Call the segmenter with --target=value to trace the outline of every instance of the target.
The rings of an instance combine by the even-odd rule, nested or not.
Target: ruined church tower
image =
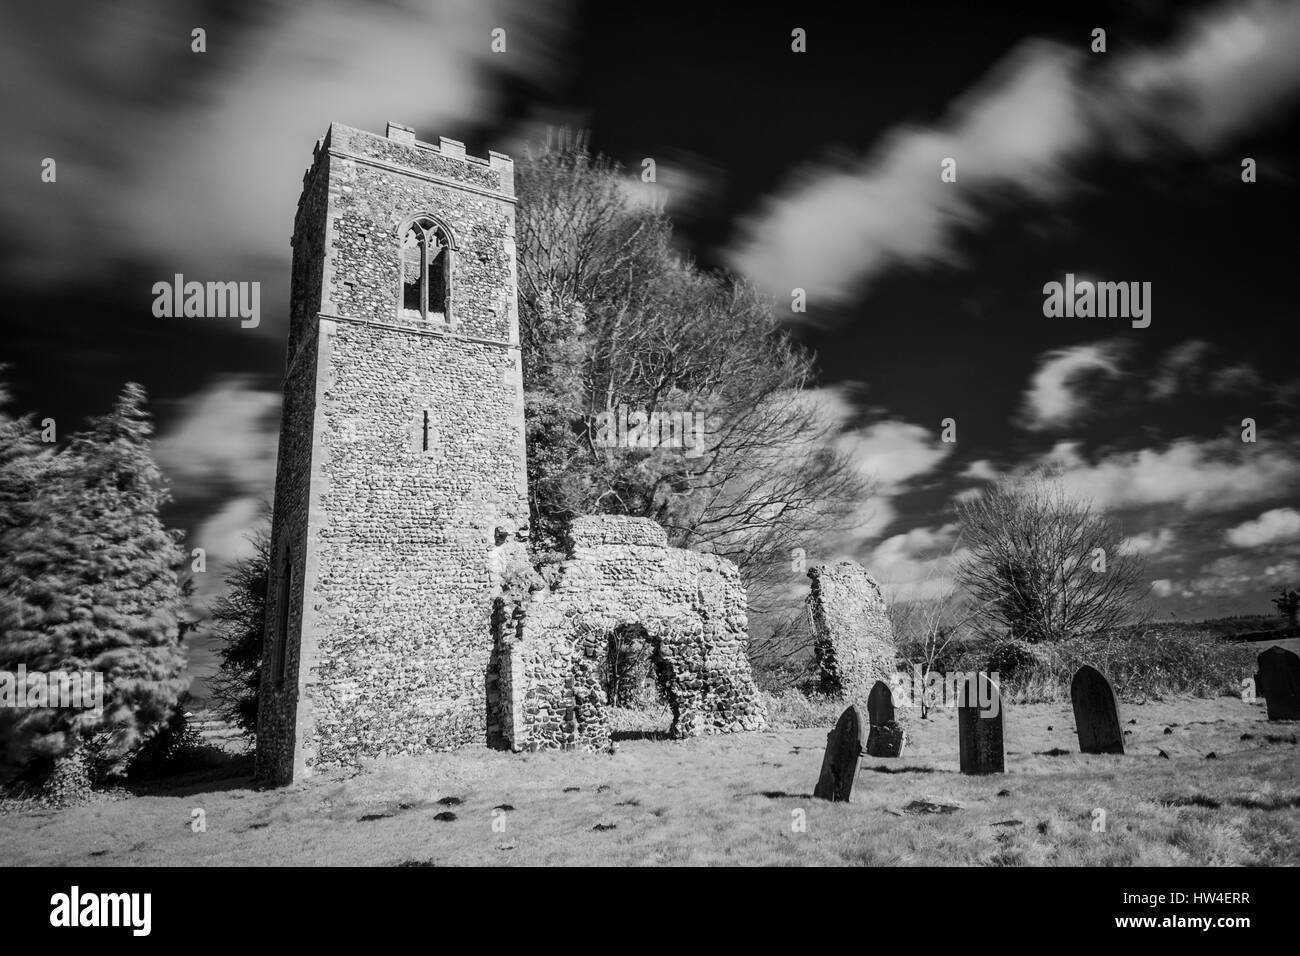
[[[294,225],[291,304],[275,494],[257,753],[258,776],[280,784],[370,755],[419,752],[486,740],[493,593],[492,550],[502,537],[525,534],[527,507],[523,401],[518,329],[513,164],[504,154],[475,159],[458,141],[419,142],[409,128],[390,123],[384,137],[334,123],[318,145],[304,180]]]

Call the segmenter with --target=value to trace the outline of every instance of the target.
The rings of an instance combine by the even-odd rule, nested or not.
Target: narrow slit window
[[[287,646],[289,637],[292,564],[291,552],[286,548],[283,568],[278,590],[278,628],[276,648],[275,671],[277,681],[282,683],[286,677],[287,665]]]
[[[430,458],[440,457],[441,439],[435,415],[429,406],[417,408],[414,414],[411,429],[410,448],[414,454]]]

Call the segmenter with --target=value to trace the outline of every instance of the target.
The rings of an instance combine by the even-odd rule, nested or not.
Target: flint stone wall
[[[646,640],[652,648],[657,676],[668,694],[673,719],[670,735],[680,737],[763,729],[767,723],[746,655],[747,631],[746,600],[736,565],[721,557],[668,547],[664,529],[648,519],[614,516],[576,518],[570,531],[569,558],[560,567],[557,583],[534,591],[511,609],[502,601],[495,619],[496,713],[488,722],[501,730],[495,745],[521,750],[558,749],[603,749],[611,742],[604,692],[597,675],[616,631]]]
[[[490,665],[492,601],[499,593],[492,561],[497,528],[524,529],[528,520],[522,380],[518,336],[512,163],[500,153],[480,161],[453,140],[424,144],[397,126],[384,137],[334,124],[316,148],[295,223],[291,313],[272,536],[272,563],[257,746],[257,776],[277,784],[374,756],[418,753],[483,742],[488,733],[485,677]],[[450,312],[446,321],[413,319],[401,309],[401,247],[406,223],[420,214],[436,216],[450,235]],[[279,649],[285,662],[282,676],[273,665]],[[427,420],[428,447],[416,439]]]
[[[866,569],[853,561],[809,568],[811,589],[806,601],[814,633],[814,653],[819,691],[865,707],[869,693],[877,679],[889,684],[889,677],[896,670],[897,654],[892,626],[880,586]]]

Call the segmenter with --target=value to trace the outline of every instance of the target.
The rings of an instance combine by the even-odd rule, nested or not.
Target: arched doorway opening
[[[620,623],[608,631],[596,671],[611,727],[611,737],[614,741],[640,739],[669,739],[673,719],[673,699],[672,670],[663,656],[660,641],[648,633],[644,625],[634,622]]]

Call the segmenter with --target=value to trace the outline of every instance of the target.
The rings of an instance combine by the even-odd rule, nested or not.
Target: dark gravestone
[[[1071,680],[1070,692],[1080,751],[1085,754],[1124,754],[1122,734],[1115,695],[1108,681],[1098,670],[1089,665],[1082,665]]]
[[[849,802],[859,765],[862,749],[862,730],[860,717],[856,707],[851,706],[845,710],[828,736],[826,749],[819,779],[814,792],[814,797],[839,802]]]
[[[1257,656],[1258,671],[1255,677],[1256,691],[1266,697],[1267,715],[1270,721],[1287,720],[1300,720],[1300,656],[1279,646],[1273,646]]]
[[[960,769],[963,774],[984,774],[1004,772],[1003,713],[999,689],[984,672],[975,676],[981,692],[976,697],[976,686],[970,685],[958,708],[958,724]],[[990,704],[982,709],[978,704],[981,698]]]
[[[867,704],[869,727],[866,749],[867,755],[874,757],[900,757],[904,743],[904,733],[895,718],[895,712],[890,689],[883,681],[876,681],[868,697]]]
[[[878,680],[873,686],[867,700],[868,717],[871,726],[882,726],[895,720],[895,711],[892,699],[892,693],[886,683]]]

